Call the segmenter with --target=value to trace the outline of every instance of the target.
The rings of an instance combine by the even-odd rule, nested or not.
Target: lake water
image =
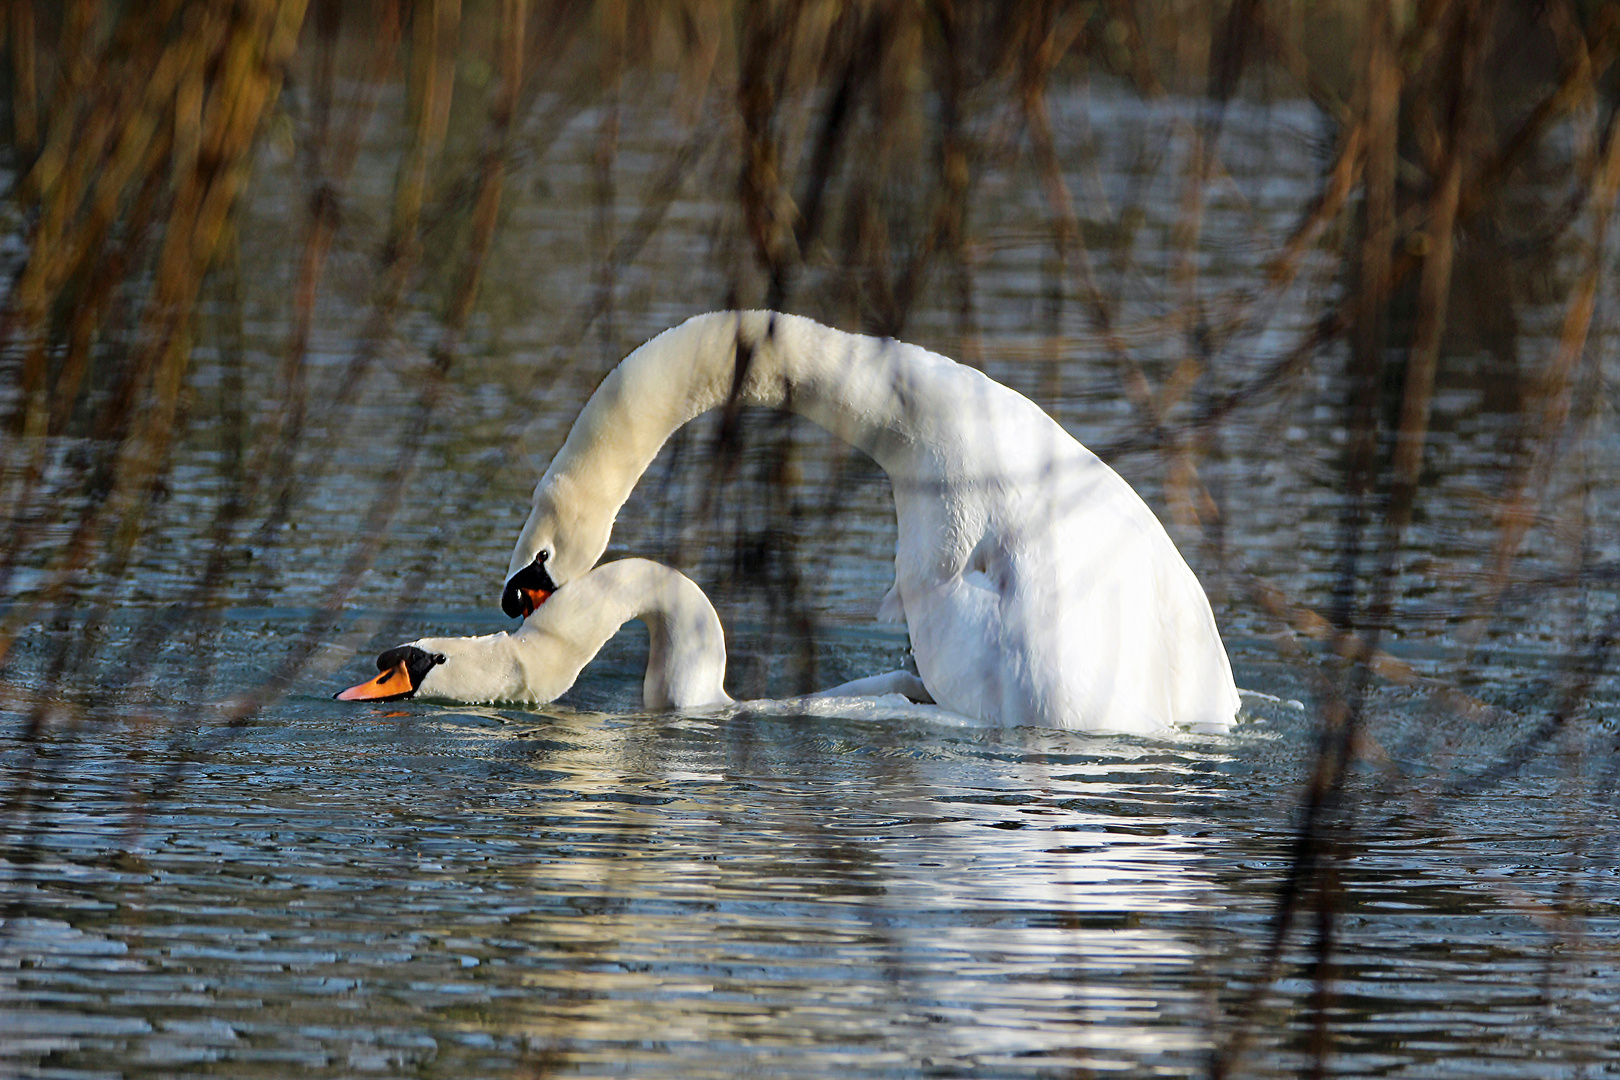
[[[351,402],[335,396],[358,337],[389,192],[386,126],[367,138],[309,358],[313,405],[292,524],[267,537],[241,533],[217,622],[171,633],[131,683],[118,674],[204,561],[222,491],[230,350],[205,335],[192,373],[191,422],[163,501],[100,629],[93,686],[63,691],[57,719],[34,744],[8,729],[0,762],[13,796],[0,967],[0,1074],[23,1076],[975,1077],[1199,1076],[1236,1035],[1247,988],[1259,977],[1316,744],[1322,657],[1256,600],[1256,580],[1319,612],[1330,602],[1338,539],[1343,355],[1336,348],[1226,422],[1199,469],[1219,515],[1180,513],[1169,454],[1109,453],[1166,521],[1213,596],[1240,686],[1254,690],[1232,735],[1143,739],[955,727],[912,714],[815,715],[769,703],[690,717],[638,712],[642,636],[627,628],[564,701],[537,711],[333,703],[380,647],[425,634],[500,630],[498,592],[533,481],[600,373],[639,339],[726,298],[732,272],[709,180],[730,166],[706,146],[651,240],[619,278],[613,313],[591,320],[594,114],[582,112],[514,174],[485,294],[445,396],[424,422],[416,411],[436,308],[417,296]],[[1519,459],[1521,383],[1552,351],[1564,294],[1519,305],[1515,360],[1460,344],[1443,367],[1425,495],[1404,549],[1391,653],[1412,677],[1375,683],[1339,887],[1330,997],[1317,1015],[1309,936],[1296,932],[1251,1022],[1240,1074],[1283,1075],[1305,1067],[1319,1019],[1333,1038],[1335,1076],[1589,1078],[1620,1075],[1620,899],[1613,822],[1616,685],[1604,677],[1559,736],[1506,779],[1468,785],[1545,722],[1559,694],[1558,671],[1614,606],[1616,432],[1601,405],[1572,436],[1519,572],[1525,582],[1475,645],[1468,620],[1495,537],[1491,500]],[[808,426],[759,420],[729,496],[705,504],[715,472],[701,431],[676,440],[626,507],[609,554],[660,557],[685,569],[716,598],[732,644],[734,693],[763,697],[895,667],[905,638],[871,619],[891,574],[893,519],[884,476]],[[974,326],[965,333],[945,283],[923,296],[906,336],[976,363],[1047,406],[1089,446],[1123,448],[1142,431],[1080,302],[1049,312],[1050,246],[1040,185],[1012,165],[987,168],[974,197]],[[1331,259],[1308,257],[1296,282],[1270,296],[1252,284],[1316,188],[1325,132],[1306,105],[1234,108],[1225,135],[1231,176],[1212,185],[1197,263],[1211,311],[1247,311],[1246,329],[1212,357],[1220,387],[1241,386],[1290,349],[1338,286]],[[1143,208],[1139,236],[1098,254],[1126,336],[1155,380],[1180,358],[1170,266],[1190,104],[1071,92],[1053,105],[1071,179],[1088,222]],[[262,435],[272,416],[293,262],[277,245],[300,229],[298,169],[269,146],[242,222],[242,400]],[[682,136],[652,104],[628,107],[616,166],[621,229]],[[402,444],[418,453],[375,561],[348,594],[344,572]],[[801,571],[787,616],[772,584],[739,571],[732,540],[760,520]],[[43,620],[16,647],[9,677],[56,694],[44,669],[66,627]],[[285,694],[233,724],[227,714],[309,639],[314,649]],[[756,479],[791,438],[796,518]],[[825,272],[806,284],[804,310],[853,326]],[[44,543],[12,588],[21,599],[49,563]],[[1436,688],[1463,691],[1481,708],[1454,710]]]

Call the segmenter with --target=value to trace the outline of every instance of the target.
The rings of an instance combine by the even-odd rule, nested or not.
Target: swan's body
[[[832,330],[805,318],[762,312],[699,315],[634,350],[598,387],[540,482],[511,561],[505,605],[511,612],[513,589],[542,602],[548,590],[586,574],[603,552],[619,508],[669,435],[695,416],[725,403],[737,379],[741,403],[791,409],[872,456],[891,479],[898,519],[895,584],[883,601],[879,617],[906,621],[922,683],[940,706],[989,723],[1148,733],[1176,723],[1217,729],[1229,726],[1239,702],[1229,663],[1203,590],[1154,514],[1124,480],[1025,397],[978,372],[916,346]]]

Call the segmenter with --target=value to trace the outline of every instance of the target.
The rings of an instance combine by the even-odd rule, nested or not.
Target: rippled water
[[[949,730],[916,722],[736,713],[703,718],[549,710],[544,715],[406,705],[388,715],[302,695],[233,737],[203,725],[184,742],[200,749],[177,794],[131,812],[125,793],[160,778],[182,755],[162,737],[125,731],[95,756],[66,756],[41,804],[43,831],[34,865],[12,869],[33,886],[4,948],[5,1055],[11,1069],[151,1074],[788,1076],[1195,1074],[1224,1026],[1219,1008],[1252,974],[1286,856],[1288,820],[1306,728],[1298,709],[1259,701],[1235,736],[1155,742],[1036,731]],[[1609,1075],[1620,1066],[1611,1026],[1620,995],[1611,840],[1571,853],[1555,776],[1381,824],[1349,863],[1334,1021],[1353,1075]],[[1260,1071],[1285,1070],[1308,1036],[1299,966],[1290,967],[1262,1021]]]
[[[950,727],[910,713],[808,716],[780,704],[689,716],[638,715],[640,641],[627,630],[563,703],[537,712],[332,703],[379,645],[431,632],[486,632],[529,486],[600,370],[596,350],[554,337],[581,295],[579,266],[554,253],[583,223],[547,205],[588,205],[591,118],[559,140],[541,192],[514,203],[493,295],[531,299],[527,316],[489,327],[422,441],[425,455],[378,565],[291,695],[236,728],[217,722],[215,705],[257,686],[318,605],[387,460],[412,386],[410,348],[368,382],[359,407],[313,419],[308,487],[296,524],[210,638],[203,686],[153,679],[191,723],[155,726],[134,706],[99,728],[49,732],[19,805],[34,815],[6,870],[15,896],[0,944],[0,1073],[34,1076],[1178,1076],[1203,1074],[1260,969],[1314,745],[1313,678],[1242,584],[1254,574],[1320,607],[1332,583],[1335,362],[1230,426],[1205,478],[1224,501],[1220,540],[1181,519],[1172,528],[1215,596],[1241,685],[1259,690],[1233,735],[1152,740]],[[1456,618],[1491,540],[1478,493],[1499,480],[1517,418],[1489,404],[1500,376],[1458,364],[1437,405],[1435,477],[1410,553],[1435,569],[1400,597],[1408,622],[1389,648],[1420,676],[1458,685],[1500,711],[1471,717],[1434,709],[1425,687],[1377,686],[1365,768],[1354,780],[1366,822],[1344,864],[1328,1019],[1343,1076],[1597,1077],[1620,1074],[1620,893],[1603,765],[1612,751],[1614,686],[1602,682],[1584,724],[1510,780],[1442,793],[1437,782],[1478,775],[1542,719],[1571,611],[1529,602],[1463,676]],[[985,180],[978,357],[992,373],[1043,401],[1083,439],[1102,447],[1135,431],[1100,345],[1043,366],[1039,310],[1046,252],[1037,187],[995,174]],[[894,523],[882,474],[799,427],[804,481],[816,499],[835,489],[838,511],[799,523],[819,572],[804,584],[823,682],[889,669],[904,655],[903,637],[869,622],[889,575]],[[1206,278],[1211,291],[1244,289],[1315,184],[1316,123],[1302,106],[1234,112],[1230,128],[1252,166],[1211,199]],[[613,552],[670,558],[716,594],[740,677],[781,694],[784,643],[689,512],[707,479],[691,439],[664,455],[622,517]],[[1139,148],[1110,130],[1171,130],[1174,107],[1075,97],[1057,103],[1059,134],[1088,149],[1073,178],[1109,198],[1175,206],[1177,162],[1146,178],[1126,167]],[[126,645],[202,544],[187,508],[213,490],[205,436],[183,453],[157,545],[144,555],[107,647]],[[1316,1021],[1309,953],[1295,944],[1254,1020],[1249,1071],[1279,1075],[1301,1067]],[[1221,363],[1232,380],[1263,367],[1308,324],[1330,271],[1314,268]],[[720,271],[699,264],[677,298],[660,294],[614,324],[605,356],[725,295]],[[682,196],[628,291],[676,274],[702,240],[702,192]],[[1133,332],[1151,336],[1156,299],[1129,284],[1165,252],[1163,238],[1143,240],[1139,266],[1105,266]],[[290,228],[295,212],[276,183],[292,166],[268,161],[244,229],[250,239]],[[1602,521],[1615,491],[1612,437],[1589,448],[1586,496]],[[659,130],[626,121],[625,186],[652,169]],[[1125,454],[1116,463],[1168,518],[1162,460]],[[315,373],[336,369],[350,346],[341,304],[317,346]],[[953,343],[948,305],[919,310],[915,337],[943,348]],[[250,348],[272,358],[285,326],[273,312],[247,330]],[[1523,312],[1528,350],[1546,348],[1557,304]],[[8,733],[7,781],[33,759]],[[1529,552],[1531,566],[1563,566],[1550,542]],[[1079,304],[1056,329],[1087,341]],[[181,640],[160,671],[191,671]],[[49,631],[19,645],[19,677]],[[197,393],[216,392],[214,368],[198,365]],[[554,354],[577,361],[537,384]],[[426,567],[403,611],[389,604]]]

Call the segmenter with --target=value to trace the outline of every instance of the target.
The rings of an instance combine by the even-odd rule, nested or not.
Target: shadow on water
[[[6,5],[0,361],[1,1072],[25,1076],[320,1075],[948,1076],[1205,1075],[1606,1075],[1615,1071],[1616,582],[1611,219],[1620,179],[1613,6],[1572,2],[862,4],[494,0]],[[1150,740],[949,726],[916,709],[815,711],[776,702],[670,717],[639,710],[644,634],[622,633],[562,701],[536,711],[332,703],[379,648],[421,635],[489,633],[530,489],[597,379],[632,346],[698,310],[765,305],[934,347],[1031,396],[1142,491],[1207,586],[1247,701],[1235,733]],[[654,557],[685,570],[712,596],[728,630],[732,695],[776,699],[903,664],[905,635],[872,619],[892,576],[894,510],[882,470],[796,418],[747,413],[695,423],[673,437],[621,514],[609,555]]]

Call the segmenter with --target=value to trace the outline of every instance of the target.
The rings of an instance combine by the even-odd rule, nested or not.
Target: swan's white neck
[[[639,618],[649,630],[648,664],[643,686],[643,703],[648,709],[661,710],[729,702],[723,688],[726,660],[724,634],[719,618],[701,589],[679,572],[648,560],[628,559],[603,565],[559,589],[516,633],[467,638],[423,639],[412,644],[447,657],[444,663],[432,669],[418,689],[418,697],[461,702],[522,701],[541,703],[554,700],[572,686],[581,670],[626,621]]]
[[[907,470],[915,455],[896,460],[895,447],[908,440],[902,417],[907,407],[904,379],[897,378],[893,351],[916,349],[890,341],[842,332],[797,316],[757,311],[705,313],[662,333],[632,352],[607,376],[590,399],[536,489],[533,511],[513,552],[508,577],[527,566],[543,548],[552,556],[547,571],[560,583],[587,571],[603,553],[614,519],[636,483],[671,434],[694,417],[728,402],[739,374],[738,398],[743,405],[791,409],[872,456],[892,477]],[[549,547],[556,534],[569,538],[559,551]],[[746,356],[745,370],[739,365],[739,346]]]

